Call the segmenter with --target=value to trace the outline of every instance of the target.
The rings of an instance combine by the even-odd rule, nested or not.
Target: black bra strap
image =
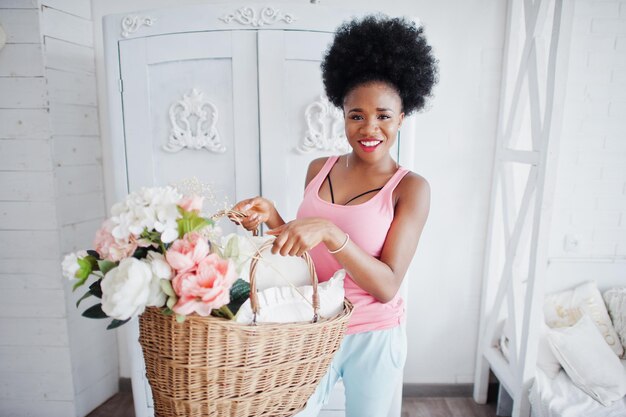
[[[327,175],[331,197],[331,201],[333,204],[335,203],[333,191],[332,184],[330,177],[330,171]]]
[[[352,201],[362,196],[370,193],[375,192],[382,190],[382,186],[381,188],[377,188],[372,190],[367,191],[358,195],[347,201],[344,205],[347,205]]]
[[[375,192],[382,190],[383,186],[379,188],[373,189],[360,194],[347,201],[344,205],[347,205],[354,200],[365,195],[370,193]],[[331,195],[331,201],[334,205],[335,203],[334,196],[331,179],[330,178],[330,171],[327,175],[326,179],[328,180],[330,193]]]

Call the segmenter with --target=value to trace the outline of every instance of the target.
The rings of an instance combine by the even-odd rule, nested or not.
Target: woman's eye
[[[391,116],[387,115],[386,115],[382,114],[384,115],[379,115],[379,119],[385,120],[391,118]]]
[[[353,115],[349,118],[352,120],[361,120],[364,118],[360,115]]]

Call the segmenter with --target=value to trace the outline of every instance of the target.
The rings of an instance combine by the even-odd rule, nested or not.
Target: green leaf
[[[237,258],[239,255],[239,247],[238,242],[239,244],[238,236],[234,235],[228,240],[228,241],[224,249],[224,257],[227,258]]]
[[[107,326],[107,330],[114,329],[121,326],[130,320],[130,317],[129,319],[123,320],[113,319],[109,325]]]
[[[74,291],[79,287],[83,285],[86,281],[88,277],[87,276],[83,278],[81,278],[75,283],[74,284],[72,288],[72,291]]]
[[[161,311],[161,312],[163,315],[170,316],[174,314],[173,310],[169,309],[171,308],[166,308],[162,310]]]
[[[176,321],[179,323],[183,323],[185,321],[186,317],[187,316],[176,314]]]
[[[112,269],[116,267],[118,264],[114,262],[107,260],[99,260],[97,262],[99,269],[103,274],[104,275]]]
[[[76,278],[81,279],[85,279],[90,275],[92,271],[92,267],[91,263],[87,258],[89,257],[84,257],[86,258],[79,258],[77,261],[79,265],[80,269],[75,274]]]
[[[142,247],[138,247],[132,256],[137,259],[145,259],[148,253],[148,248]]]
[[[89,255],[84,258],[85,259],[90,263],[92,271],[97,270],[98,270],[98,258],[97,258],[93,256]]]
[[[250,290],[250,284],[246,281],[240,278],[235,281],[235,282],[231,288],[230,293],[230,303],[228,304],[228,308],[233,314],[237,314],[238,311],[242,304],[249,298]]]
[[[76,307],[78,308],[79,304],[85,299],[91,296],[92,295],[91,291],[87,291],[76,303]]]
[[[182,218],[177,219],[179,238],[190,232],[194,231],[199,230],[212,224],[211,220],[201,217],[197,212],[188,212],[182,211]]]
[[[177,302],[177,298],[174,296],[170,297],[169,297],[166,303],[167,308],[172,309],[176,303]]]
[[[174,291],[170,281],[165,279],[161,279],[160,282],[160,287],[163,292],[168,296],[171,297],[175,297],[176,295]]]
[[[98,298],[102,298],[102,294],[101,283],[102,279],[99,279],[90,285],[89,289],[90,293]]]
[[[108,318],[108,316],[103,312],[101,303],[94,305],[86,310],[82,313],[82,316],[89,318],[97,319]]]

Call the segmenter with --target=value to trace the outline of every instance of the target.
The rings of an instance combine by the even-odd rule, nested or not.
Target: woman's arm
[[[379,259],[374,258],[351,241],[340,251],[334,255],[337,260],[359,286],[381,302],[387,302],[393,299],[399,288],[413,256],[429,212],[430,200],[430,188],[428,183],[423,177],[410,173],[405,176],[396,189],[397,202],[395,206],[394,219],[391,225]],[[300,256],[303,252],[323,242],[329,250],[335,250],[341,247],[346,239],[346,234],[330,221],[319,218],[309,218],[292,221],[267,232],[277,236],[272,251],[284,255]]]

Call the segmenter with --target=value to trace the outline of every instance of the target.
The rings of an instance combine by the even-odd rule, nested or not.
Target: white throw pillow
[[[584,315],[573,327],[549,330],[548,339],[553,352],[571,379],[577,386],[603,405],[607,406],[626,395],[626,371],[622,366],[620,361],[606,343],[594,322],[588,315]]]
[[[261,291],[273,287],[288,286],[292,285],[297,287],[310,284],[311,279],[307,263],[303,258],[292,256],[283,256],[271,253],[271,247],[263,251],[257,265],[255,275],[257,290]],[[259,256],[258,249],[266,242],[274,239],[274,236],[255,237],[238,235],[233,233],[223,237],[221,241],[224,254],[230,258],[234,258],[239,276],[246,281],[249,281],[249,272],[251,260],[255,256]]]
[[[259,311],[257,318],[257,323],[280,323],[307,322],[313,319],[312,297],[313,291],[312,284],[296,288],[292,287],[278,287],[268,288],[262,291],[258,291]],[[330,280],[318,285],[318,292],[320,304],[319,314],[320,318],[331,318],[338,314],[342,311],[344,303],[344,286],[345,270],[341,269],[336,272]],[[253,314],[249,298],[241,307],[235,317],[238,323],[248,324],[252,323]]]
[[[620,339],[621,343],[626,351],[626,287],[615,287],[604,292],[603,297],[607,307],[608,312],[612,320],[613,325]]]
[[[613,326],[604,302],[595,282],[589,281],[570,290],[546,296],[544,303],[544,315],[546,324],[551,328],[568,327],[574,325],[585,314],[589,315],[603,336],[606,342],[612,349],[616,355],[621,357],[624,353],[624,349]]]

